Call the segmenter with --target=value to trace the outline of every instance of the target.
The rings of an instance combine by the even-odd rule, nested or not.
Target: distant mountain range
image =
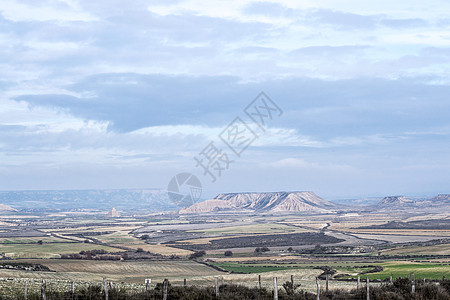
[[[404,196],[391,196],[383,198],[376,205],[373,198],[368,201],[352,200],[359,204],[343,203],[337,204],[326,200],[320,197],[313,192],[303,191],[299,192],[264,192],[226,193],[220,194],[211,199],[200,202],[179,211],[182,214],[218,212],[248,212],[253,213],[302,212],[306,211],[313,212],[330,212],[348,210],[384,210],[393,208],[402,210],[415,209],[427,210],[432,209],[450,209],[450,194],[442,194],[426,199],[410,199]],[[105,212],[110,211],[113,207],[119,211],[161,212],[178,211],[178,207],[170,201],[166,190],[160,189],[107,189],[103,190],[66,190],[0,191],[0,213],[13,213],[17,210],[34,211],[60,211],[99,210]]]
[[[383,198],[377,205],[378,208],[387,208],[391,207],[408,209],[409,208],[430,208],[450,205],[450,194],[440,194],[435,197],[427,199],[418,199],[416,200],[410,199],[402,195],[400,196],[391,196]]]
[[[178,209],[168,198],[167,192],[162,189],[107,189],[103,190],[42,190],[20,191],[0,191],[0,203],[4,205],[8,205],[16,209],[34,211],[61,211],[93,209],[96,210],[109,211],[114,207],[118,210],[142,210],[150,212],[169,211]]]
[[[257,192],[253,193],[231,193],[219,194],[214,198],[203,202],[197,203],[185,209],[180,210],[180,213],[204,213],[218,211],[230,211],[253,212],[282,212],[305,211],[325,211],[336,210],[339,206],[322,198],[311,192],[264,192],[260,193]]]

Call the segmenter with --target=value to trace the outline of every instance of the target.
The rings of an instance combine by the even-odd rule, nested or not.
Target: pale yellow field
[[[292,256],[286,255],[288,256],[275,256],[277,257],[271,256],[265,256],[245,257],[226,257],[208,258],[217,262],[237,262],[250,261],[275,261],[273,262],[288,260],[290,261],[295,260],[302,260],[302,256]]]
[[[85,281],[100,282],[105,277],[112,281],[119,282],[125,282],[144,283],[144,278],[150,278],[156,282],[159,282],[166,278],[180,282],[185,278],[203,281],[208,277],[224,274],[207,266],[190,261],[100,261],[78,260],[27,260],[27,262],[39,263],[49,267],[52,270],[57,272],[32,272],[0,269],[0,278],[23,278],[46,279],[76,281],[87,282]]]
[[[266,224],[257,224],[237,226],[231,226],[227,227],[210,229],[194,230],[189,232],[202,232],[210,234],[237,234],[248,233],[256,234],[279,233],[287,233],[302,232],[306,232],[310,230],[302,228],[292,226],[288,226],[283,224],[271,223]]]
[[[152,253],[155,253],[164,255],[168,256],[173,255],[184,256],[189,255],[194,252],[188,250],[172,247],[165,245],[161,245],[141,244],[114,244],[114,246],[125,247],[137,250],[139,248],[143,249],[144,251],[148,251]]]
[[[66,233],[87,232],[94,232],[115,231],[126,231],[126,230],[130,231],[135,229],[139,227],[138,225],[124,225],[119,223],[119,225],[115,226],[83,226],[71,228],[65,228],[45,229],[41,229],[41,231],[46,232],[53,232],[62,234]]]
[[[56,260],[37,260],[33,262],[43,264],[57,272],[32,272],[9,270],[0,270],[0,278],[18,278],[23,279],[68,281],[99,283],[105,278],[113,282],[118,283],[122,282],[129,283],[135,283],[144,285],[144,279],[148,278],[152,279],[152,285],[163,281],[164,278],[168,278],[171,283],[177,285],[182,285],[185,277],[188,285],[207,286],[213,286],[215,277],[223,278],[225,283],[231,283],[240,284],[252,287],[258,286],[258,274],[230,274],[217,271],[204,265],[189,261],[152,261],[132,262],[122,261],[118,262],[98,261]],[[314,292],[316,288],[315,279],[323,271],[316,269],[292,269],[292,270],[268,272],[261,273],[262,286],[272,290],[273,286],[273,277],[277,277],[279,288],[285,282],[290,280],[292,274],[296,283],[300,283],[302,288]],[[355,283],[330,281],[330,288],[337,288],[350,289],[355,287]]]
[[[450,236],[450,230],[435,230],[415,229],[349,229],[348,232],[362,234],[374,234],[397,235],[401,235],[422,236],[434,236],[445,237]]]

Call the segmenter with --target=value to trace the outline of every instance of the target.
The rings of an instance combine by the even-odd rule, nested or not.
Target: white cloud
[[[445,12],[450,8],[446,1],[409,1],[407,7],[403,2],[381,1],[357,2],[348,0],[302,1],[201,1],[197,0],[159,1],[159,5],[141,1],[103,1],[50,0],[41,2],[4,0],[0,6],[2,33],[0,55],[0,167],[5,174],[14,173],[13,179],[3,178],[2,187],[17,186],[20,178],[25,178],[24,186],[40,180],[39,172],[47,173],[47,182],[58,181],[64,169],[65,179],[86,183],[85,177],[95,182],[95,176],[85,176],[95,169],[104,178],[144,183],[142,173],[157,181],[159,175],[169,173],[162,169],[192,168],[192,157],[212,140],[219,141],[218,135],[223,129],[261,89],[277,97],[285,110],[284,116],[257,139],[242,159],[225,190],[239,185],[244,189],[248,179],[272,181],[261,169],[276,168],[280,186],[286,181],[294,187],[300,178],[312,186],[319,186],[326,177],[336,192],[351,181],[378,180],[377,188],[395,182],[408,186],[407,180],[394,170],[417,166],[437,182],[448,177],[448,170],[439,167],[439,161],[448,161],[448,154],[435,149],[448,149],[448,123],[449,45]],[[411,181],[423,176],[408,174]],[[120,172],[128,169],[127,179]],[[391,174],[387,181],[382,175]]]
[[[73,1],[55,1],[50,5],[40,5],[35,2],[31,5],[24,4],[14,0],[3,0],[0,7],[0,11],[4,17],[15,22],[22,21],[60,21],[64,22],[71,21],[93,21],[98,19],[89,13],[81,11],[72,5],[63,7],[59,4],[63,2],[73,4]]]

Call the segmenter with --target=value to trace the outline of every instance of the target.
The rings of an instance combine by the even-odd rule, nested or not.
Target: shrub
[[[257,253],[261,253],[270,251],[271,250],[267,247],[259,247],[255,248],[254,252]]]
[[[189,258],[192,259],[203,257],[205,254],[206,256],[206,252],[203,250],[199,251],[197,251],[191,254]]]

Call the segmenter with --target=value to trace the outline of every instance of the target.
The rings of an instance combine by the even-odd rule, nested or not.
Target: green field
[[[440,279],[444,276],[449,279],[450,275],[450,265],[428,263],[396,261],[397,262],[389,262],[378,264],[383,266],[384,270],[380,272],[363,275],[364,279],[367,275],[371,279],[385,279],[391,276],[395,279],[402,277],[409,277],[411,272],[415,272],[415,279]],[[354,278],[356,276],[351,276]]]
[[[124,243],[137,244],[135,243],[145,244],[143,241],[133,237],[133,236],[129,235],[128,232],[122,231],[115,231],[117,232],[96,236],[94,236],[94,238],[104,243],[111,244],[126,244]]]
[[[67,243],[68,241],[69,240],[58,238],[59,237],[48,236],[44,236],[42,237],[18,237],[4,238],[0,238],[0,245],[3,244],[37,244],[40,240],[44,243]]]
[[[284,265],[284,266],[272,264],[247,264],[243,263],[225,262],[220,263],[213,263],[213,265],[221,268],[229,272],[242,273],[246,274],[257,273],[269,272],[287,270],[299,269],[303,269],[307,267],[295,265]]]
[[[119,249],[100,245],[85,243],[75,243],[55,243],[45,244],[45,243],[41,245],[37,244],[4,244],[0,245],[0,252],[5,253],[6,256],[12,258],[59,258],[61,254],[65,254],[78,253],[83,250],[92,250],[96,249],[101,250],[101,249],[105,250],[109,252],[113,252],[124,251]]]

